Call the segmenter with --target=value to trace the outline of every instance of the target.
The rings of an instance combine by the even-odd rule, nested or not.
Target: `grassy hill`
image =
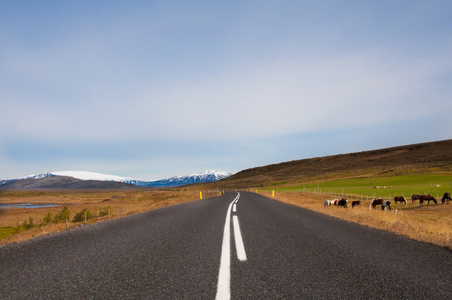
[[[274,186],[290,186],[309,183],[314,183],[342,179],[399,176],[403,175],[424,174],[431,174],[452,175],[452,139],[443,141],[431,142],[375,150],[298,160],[244,170],[232,176],[217,182],[212,185],[223,189]]]

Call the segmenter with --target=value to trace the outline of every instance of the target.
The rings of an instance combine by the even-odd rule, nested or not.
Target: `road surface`
[[[191,202],[53,234],[20,244],[0,247],[0,299],[9,299],[376,299],[452,299],[452,252],[447,249],[414,241],[389,233],[368,228],[289,205],[253,193],[241,192],[229,192],[222,196]]]

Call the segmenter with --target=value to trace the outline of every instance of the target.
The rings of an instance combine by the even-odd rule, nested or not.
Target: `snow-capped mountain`
[[[69,171],[47,172],[39,174],[27,176],[22,178],[2,180],[0,178],[0,185],[23,179],[38,179],[56,176],[65,176],[72,177],[77,179],[86,180],[111,181],[126,183],[144,187],[164,187],[185,185],[194,183],[211,182],[219,180],[230,176],[233,174],[229,172],[209,170],[199,174],[193,174],[185,176],[177,176],[166,179],[152,181],[138,180],[127,177],[123,177],[98,173],[82,171]]]
[[[25,177],[10,179],[0,179],[0,185],[24,179],[38,179],[50,177],[57,176],[49,172],[45,172],[43,173],[42,173],[34,175],[30,175]]]
[[[212,182],[228,177],[233,174],[229,172],[210,170],[208,170],[200,174],[193,174],[185,176],[177,176],[166,179],[159,180],[155,181],[151,181],[146,183],[132,183],[142,186],[178,186],[191,184],[195,183]]]

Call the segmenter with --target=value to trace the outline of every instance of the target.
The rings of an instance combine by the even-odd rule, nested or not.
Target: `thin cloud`
[[[158,174],[175,175],[187,170],[193,173],[208,169],[221,169],[235,172],[244,168],[324,153],[324,146],[348,141],[351,146],[337,147],[330,151],[358,151],[372,145],[376,148],[390,146],[401,140],[406,143],[450,138],[452,121],[440,116],[452,108],[450,78],[452,64],[449,2],[416,1],[409,4],[386,2],[334,3],[261,2],[200,4],[140,3],[84,6],[65,4],[23,8],[18,4],[6,4],[0,15],[1,25],[0,34],[4,43],[0,49],[0,96],[2,116],[0,120],[0,178],[22,170],[27,175],[41,170],[25,171],[32,167],[56,171],[78,165],[86,166],[88,171],[120,175],[158,178]],[[353,140],[352,136],[362,137],[360,142]],[[373,140],[365,138],[370,131]],[[150,176],[143,176],[147,167]],[[393,136],[403,134],[403,139]]]

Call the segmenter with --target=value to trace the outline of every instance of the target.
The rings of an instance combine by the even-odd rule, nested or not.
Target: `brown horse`
[[[383,203],[383,199],[374,199],[370,202],[369,207],[372,206],[373,209],[374,207],[374,210],[377,205],[382,205]]]
[[[414,203],[414,201],[419,200],[420,194],[413,194],[411,197],[412,203]]]
[[[437,204],[437,200],[431,195],[429,194],[427,195],[421,195],[419,196],[420,206],[423,206],[423,202],[426,201],[428,202],[428,204],[427,204],[428,206],[430,201],[432,201],[436,204]]]
[[[404,202],[405,204],[406,205],[407,205],[407,201],[405,197],[403,196],[395,196],[394,199],[395,204],[397,204],[399,202]]]

